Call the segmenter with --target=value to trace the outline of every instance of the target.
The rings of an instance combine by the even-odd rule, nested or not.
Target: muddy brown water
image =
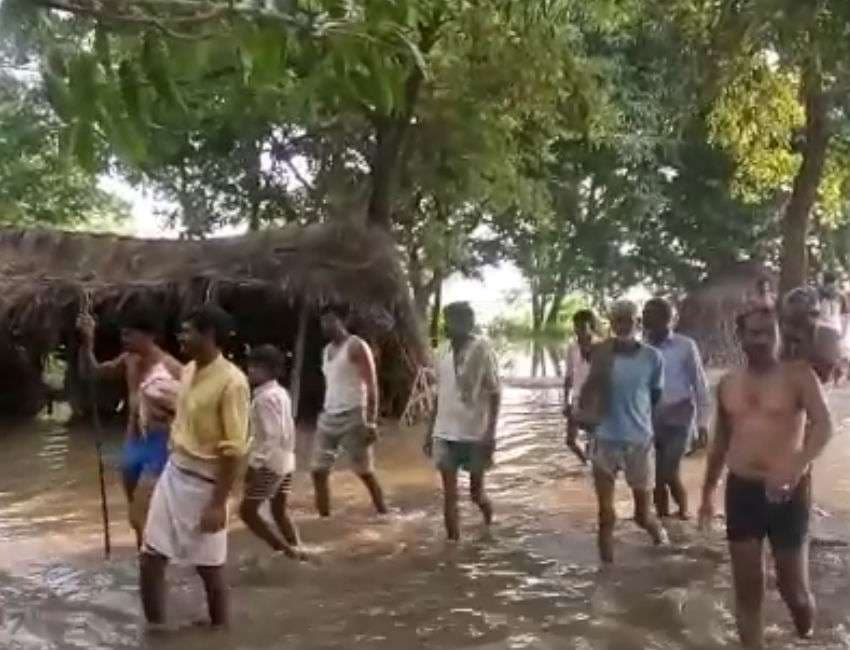
[[[318,521],[311,508],[308,476],[298,473],[293,508],[307,547],[317,556],[317,564],[303,565],[272,559],[267,551],[234,522],[230,566],[234,605],[233,629],[224,635],[194,628],[189,624],[203,616],[203,598],[191,571],[171,569],[170,617],[185,627],[171,636],[155,637],[145,634],[137,594],[137,566],[114,464],[120,438],[110,438],[107,453],[114,559],[103,561],[93,438],[85,431],[69,432],[58,422],[45,420],[3,434],[3,454],[0,458],[0,648],[27,650],[141,648],[160,650],[361,648],[370,650],[445,649],[635,650],[736,648],[727,557],[721,529],[705,537],[687,523],[669,523],[673,548],[655,550],[630,520],[631,503],[624,488],[618,498],[617,566],[600,572],[593,539],[595,507],[588,474],[564,449],[558,392],[548,386],[508,388],[499,433],[497,464],[489,479],[497,520],[488,536],[468,503],[463,506],[464,539],[457,548],[444,544],[437,477],[419,451],[421,432],[388,429],[378,446],[378,465],[395,514],[383,520],[371,515],[364,491],[343,471],[333,478],[335,512],[330,521]],[[767,600],[767,620],[771,648],[850,649],[850,555],[846,547],[850,517],[850,389],[834,393],[831,400],[843,428],[816,469],[817,535],[827,541],[813,549],[813,575],[820,606],[819,630],[815,640],[801,644],[791,638],[788,618],[774,591]],[[687,481],[695,501],[704,461],[699,457],[686,462]],[[299,438],[299,456],[309,449],[309,434]]]

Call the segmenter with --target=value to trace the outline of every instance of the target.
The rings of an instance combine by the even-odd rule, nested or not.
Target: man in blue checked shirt
[[[653,415],[656,455],[656,481],[654,497],[656,510],[659,517],[670,517],[669,499],[671,495],[679,509],[676,516],[683,520],[689,517],[687,492],[680,477],[681,462],[688,448],[695,419],[697,424],[700,438],[707,441],[710,414],[709,389],[697,344],[689,337],[673,332],[671,328],[674,314],[672,305],[664,298],[653,298],[644,306],[643,321],[647,342],[660,352],[664,361],[664,389]]]

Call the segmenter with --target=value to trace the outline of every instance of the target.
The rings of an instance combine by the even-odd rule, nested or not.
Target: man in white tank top
[[[376,368],[371,350],[364,340],[349,333],[339,313],[329,309],[323,313],[321,321],[323,333],[329,341],[323,352],[322,365],[326,386],[324,404],[318,420],[313,450],[312,471],[317,509],[322,518],[330,515],[329,475],[341,446],[345,449],[355,471],[367,488],[377,512],[385,515],[387,511],[382,489],[374,473],[373,445],[376,439],[376,426],[378,414],[378,394]]]

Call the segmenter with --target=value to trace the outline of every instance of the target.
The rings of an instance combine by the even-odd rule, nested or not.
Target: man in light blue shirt
[[[662,354],[664,362],[664,389],[654,414],[656,462],[655,507],[659,517],[670,517],[669,498],[671,494],[679,509],[677,516],[683,520],[689,518],[687,492],[680,477],[680,466],[689,444],[695,418],[700,432],[700,438],[708,440],[707,429],[710,417],[709,390],[700,354],[696,344],[692,338],[671,331],[674,312],[672,305],[664,298],[654,298],[646,303],[643,314],[643,323],[647,341]]]
[[[622,471],[633,493],[636,523],[647,531],[656,544],[667,543],[667,534],[651,510],[651,493],[654,475],[654,459],[652,410],[663,389],[663,361],[659,351],[638,341],[636,335],[639,320],[637,305],[628,301],[620,301],[613,306],[610,318],[614,339],[600,345],[607,346],[611,353],[604,349],[592,353],[591,364],[608,364],[607,368],[591,368],[591,374],[597,377],[607,373],[607,380],[590,384],[593,390],[603,390],[607,392],[601,419],[595,432],[591,453],[595,487],[599,504],[599,549],[602,562],[613,562],[613,535],[616,518],[614,502],[616,476]]]

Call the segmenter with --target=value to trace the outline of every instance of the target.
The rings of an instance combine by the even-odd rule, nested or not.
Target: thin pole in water
[[[96,378],[91,371],[88,378],[90,404],[93,428],[95,435],[95,442],[101,505],[101,510],[103,530],[103,536],[105,559],[111,559],[111,546],[110,523],[105,477],[105,470],[103,458],[103,448],[101,424],[99,415],[97,393]],[[85,292],[81,313],[91,317],[92,311],[91,296],[89,292]]]

